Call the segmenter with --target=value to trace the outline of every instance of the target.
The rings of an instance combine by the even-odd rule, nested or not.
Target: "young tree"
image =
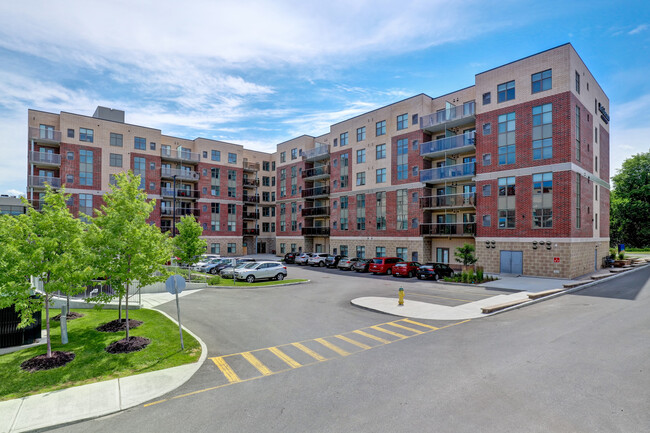
[[[181,262],[189,266],[189,278],[191,281],[191,266],[198,262],[200,255],[206,252],[207,243],[204,239],[200,239],[203,230],[201,226],[192,215],[181,217],[181,221],[177,224],[178,234],[173,239],[173,244],[176,250],[175,251],[176,256],[179,257]]]
[[[147,200],[147,194],[140,189],[141,179],[130,171],[126,173],[120,173],[115,176],[116,184],[111,186],[111,192],[104,196],[105,205],[101,206],[93,220],[92,237],[97,249],[97,264],[118,296],[125,296],[126,339],[130,339],[128,301],[131,287],[135,284],[141,286],[164,280],[164,265],[171,256],[171,246],[168,237],[160,232],[159,228],[146,222],[155,205],[155,200]]]
[[[456,261],[463,264],[463,266],[467,266],[472,265],[479,260],[473,254],[475,250],[474,246],[470,244],[465,244],[461,247],[457,247],[454,253]]]
[[[618,174],[612,177],[614,187],[611,193],[611,214],[610,218],[611,226],[611,239],[618,243],[624,243],[633,247],[650,247],[650,226],[647,222],[647,218],[650,213],[650,152],[635,155],[623,162],[622,168]]]

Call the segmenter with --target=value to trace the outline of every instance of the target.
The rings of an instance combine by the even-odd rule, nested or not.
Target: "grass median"
[[[185,331],[183,335],[185,349],[181,351],[178,325],[157,311],[145,309],[129,310],[129,318],[142,321],[142,325],[129,331],[131,336],[142,336],[151,340],[150,344],[141,351],[124,354],[110,354],[104,350],[109,344],[125,337],[125,332],[107,333],[94,330],[97,326],[116,319],[118,314],[116,310],[72,309],[85,316],[67,322],[69,343],[65,345],[60,344],[60,323],[51,319],[51,329],[52,351],[75,352],[75,359],[62,367],[30,373],[21,369],[20,365],[23,361],[46,352],[46,345],[41,345],[0,356],[0,401],[46,392],[173,367],[198,361],[201,353],[201,347],[198,341]]]

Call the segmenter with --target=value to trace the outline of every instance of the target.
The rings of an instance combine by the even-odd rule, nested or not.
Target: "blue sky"
[[[615,174],[625,158],[650,149],[650,3],[646,1],[437,1],[307,1],[184,1],[45,1],[20,0],[0,2],[0,161],[0,193],[24,193],[26,187],[27,108],[92,115],[97,104],[125,110],[127,122],[161,129],[162,133],[187,138],[204,137],[233,142],[258,150],[273,151],[277,143],[303,134],[318,135],[328,131],[328,125],[422,92],[434,97],[473,84],[474,74],[570,41],[610,98],[611,132],[611,174]]]

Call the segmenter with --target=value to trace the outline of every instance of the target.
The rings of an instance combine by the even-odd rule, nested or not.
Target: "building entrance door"
[[[500,273],[511,274],[523,274],[523,251],[500,251]]]

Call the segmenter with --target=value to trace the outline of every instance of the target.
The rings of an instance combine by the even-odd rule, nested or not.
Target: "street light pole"
[[[172,237],[175,237],[175,228],[176,208],[176,180],[177,174],[173,175],[173,211],[172,232]]]

